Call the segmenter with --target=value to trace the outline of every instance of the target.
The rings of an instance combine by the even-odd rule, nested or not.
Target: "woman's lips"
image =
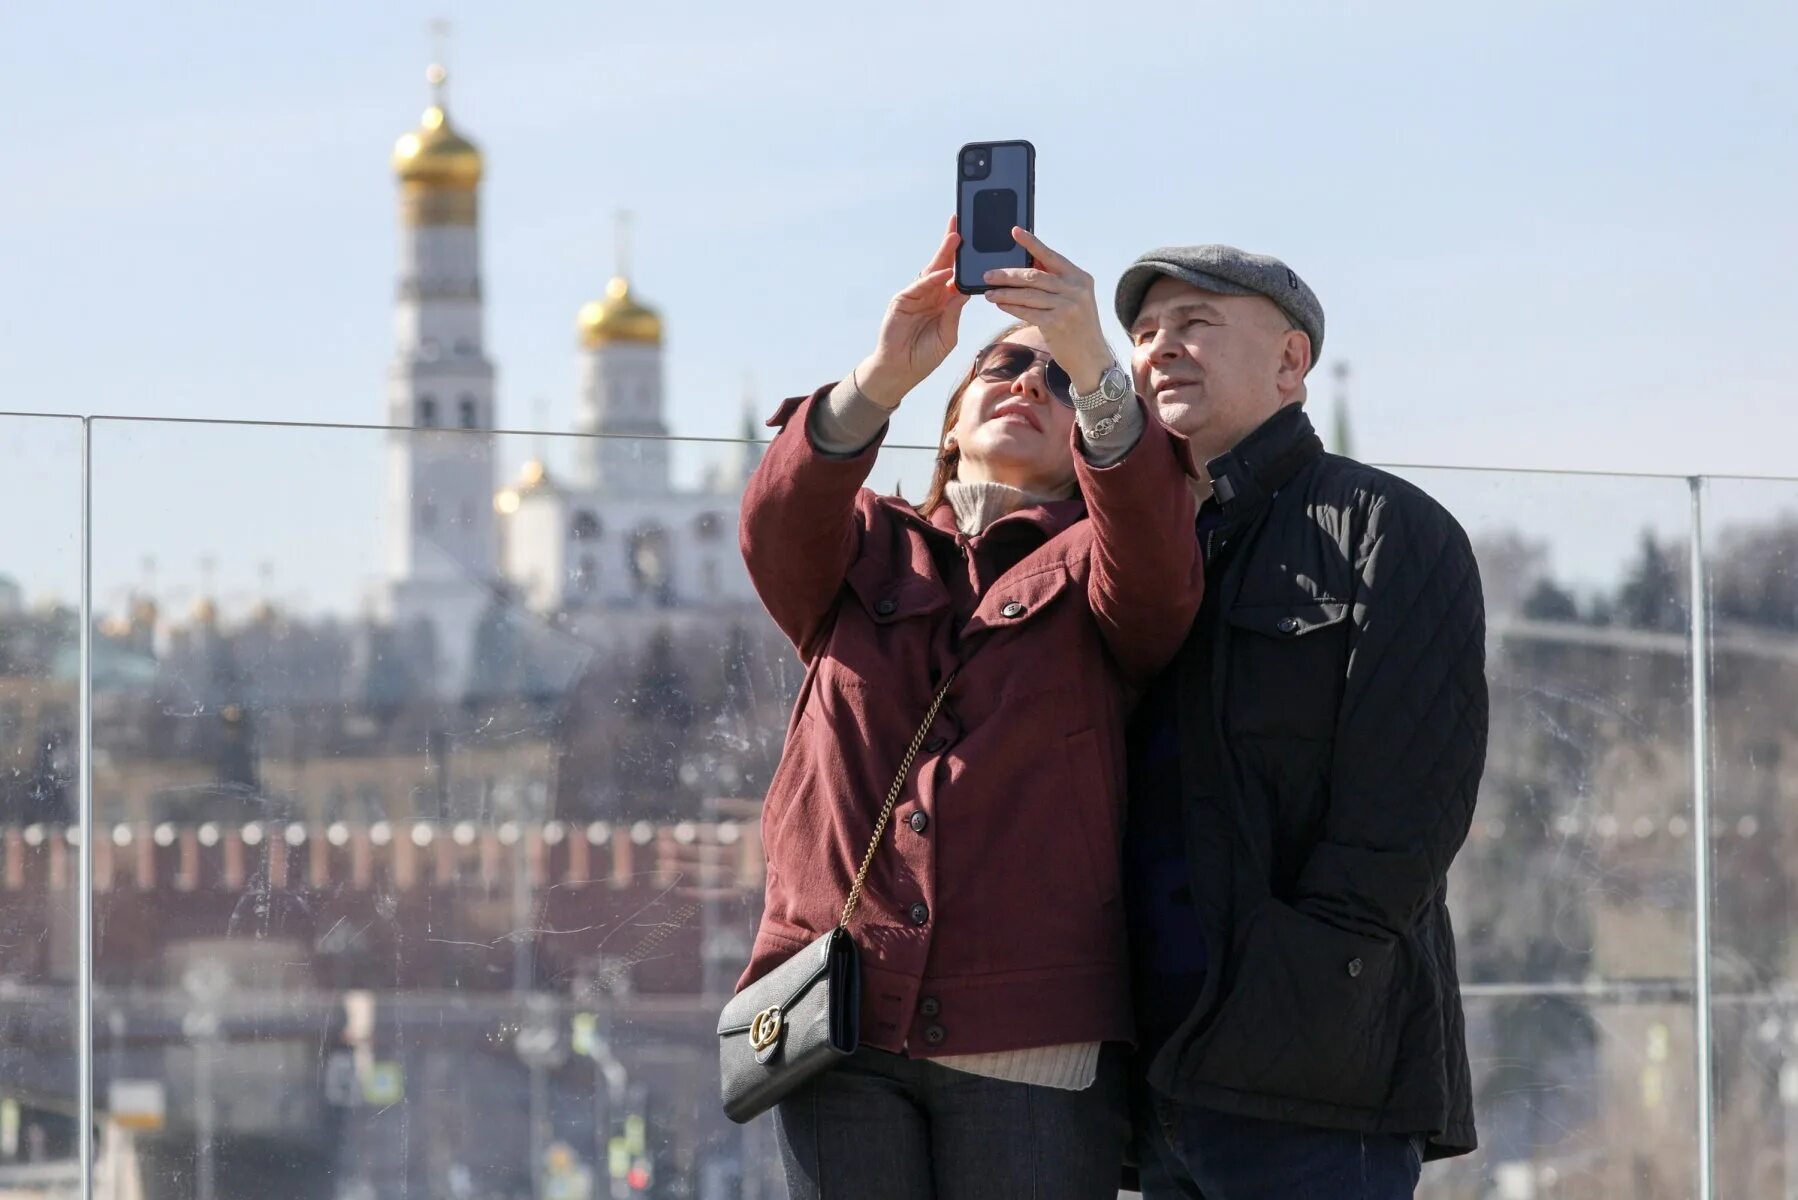
[[[1018,417],[1029,423],[1032,428],[1038,432],[1042,432],[1043,427],[1039,418],[1028,405],[1017,403],[1005,403],[996,408],[991,419],[997,420],[1009,417]]]

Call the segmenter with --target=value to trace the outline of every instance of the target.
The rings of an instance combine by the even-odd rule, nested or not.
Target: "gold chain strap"
[[[914,760],[958,672],[952,670],[936,694],[904,757],[887,796],[870,842],[847,898],[838,928],[845,930],[859,902],[870,867]]]

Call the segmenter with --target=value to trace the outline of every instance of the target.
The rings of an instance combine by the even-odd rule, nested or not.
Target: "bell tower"
[[[433,627],[439,683],[458,690],[465,677],[475,626],[493,597],[498,574],[498,548],[492,496],[494,473],[494,367],[485,354],[477,197],[485,166],[479,149],[450,122],[445,104],[446,69],[439,60],[426,71],[434,95],[417,128],[399,137],[391,160],[399,184],[400,256],[395,307],[396,352],[388,377],[386,423],[389,427],[386,567],[389,616],[400,626],[425,621]]]

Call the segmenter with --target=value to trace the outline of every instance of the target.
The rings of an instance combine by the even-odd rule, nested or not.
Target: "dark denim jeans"
[[[790,1096],[776,1108],[776,1129],[791,1200],[1115,1200],[1129,1129],[1125,1058],[1120,1047],[1105,1047],[1094,1086],[1078,1092],[996,1080],[866,1048]]]
[[[1139,1095],[1136,1099],[1136,1142],[1144,1200],[1412,1200],[1420,1176],[1422,1139],[1398,1134],[1363,1134],[1241,1117]]]

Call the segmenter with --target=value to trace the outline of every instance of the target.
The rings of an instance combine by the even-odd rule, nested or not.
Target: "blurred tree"
[[[1634,629],[1682,633],[1688,628],[1687,579],[1684,554],[1675,546],[1661,544],[1650,530],[1644,530],[1639,545],[1638,557],[1629,569],[1617,593],[1614,614],[1616,623]]]

